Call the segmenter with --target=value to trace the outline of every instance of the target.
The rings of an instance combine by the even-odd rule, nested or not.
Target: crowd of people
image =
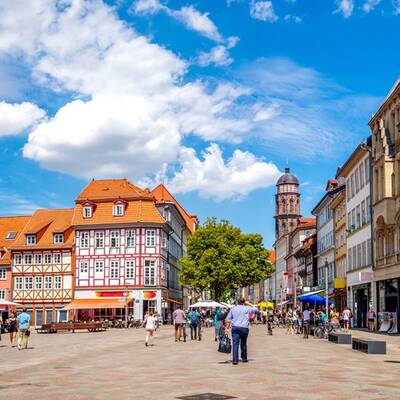
[[[22,312],[20,312],[17,316],[15,312],[11,312],[8,318],[4,322],[0,315],[0,340],[2,340],[1,332],[4,328],[8,333],[11,347],[16,347],[20,350],[28,348],[28,342],[30,334],[30,323],[31,319],[29,314],[26,312],[26,308],[22,308]]]

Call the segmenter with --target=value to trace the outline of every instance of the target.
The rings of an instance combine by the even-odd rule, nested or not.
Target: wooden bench
[[[106,326],[101,322],[66,322],[43,324],[40,328],[36,328],[37,333],[56,333],[59,331],[72,331],[73,333],[77,330],[87,330],[90,332],[97,332],[106,330]]]
[[[352,349],[364,352],[368,354],[386,354],[386,342],[384,341],[370,340],[366,339],[354,338],[352,340]]]
[[[342,333],[336,332],[332,332],[328,334],[328,341],[333,343],[340,344],[352,344],[352,338],[351,334]]]

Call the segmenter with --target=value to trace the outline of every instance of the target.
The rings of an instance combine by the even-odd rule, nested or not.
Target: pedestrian
[[[256,312],[257,308],[251,304],[247,302],[244,298],[240,298],[237,305],[230,310],[226,319],[229,323],[227,327],[231,327],[233,343],[232,361],[233,365],[237,365],[239,360],[239,344],[241,349],[241,358],[242,362],[246,363],[248,362],[247,345],[247,339],[249,332],[249,315]]]
[[[287,311],[286,315],[286,319],[287,329],[286,334],[293,334],[293,317],[291,308],[290,307]]]
[[[299,318],[298,311],[297,307],[293,309],[292,318],[293,329],[295,334],[299,334]]]
[[[349,331],[350,321],[351,316],[351,312],[347,307],[343,312],[342,314],[344,326],[344,331],[347,332]]]
[[[304,338],[308,339],[309,335],[310,325],[311,313],[310,308],[308,305],[305,310],[303,312],[303,332]]]
[[[201,329],[200,313],[195,309],[193,310],[192,310],[188,313],[188,317],[190,326],[190,330],[191,340],[197,340],[197,337],[200,341],[200,327]],[[196,334],[199,332],[199,335]]]
[[[158,324],[157,319],[153,312],[154,311],[150,311],[145,321],[146,336],[145,341],[145,346],[153,346],[153,345],[152,341],[154,336],[154,332],[156,331],[157,327]]]
[[[16,339],[17,333],[17,320],[14,312],[11,312],[9,317],[8,320],[8,333],[9,331],[11,347],[15,347],[17,344],[17,337]]]
[[[224,320],[224,312],[218,307],[217,306],[213,321],[214,322],[215,332],[215,341],[218,341],[219,330],[222,325],[222,321]]]
[[[181,340],[183,325],[186,321],[186,315],[184,311],[178,305],[178,307],[173,313],[173,318],[175,330],[175,342],[177,342]]]
[[[375,331],[375,319],[376,315],[371,305],[367,314],[368,324],[368,326],[369,330],[373,332]]]
[[[30,333],[30,319],[31,321],[30,315],[26,313],[26,307],[22,307],[22,313],[19,314],[17,318],[18,338],[18,350],[25,349],[27,349],[28,345],[28,340]]]

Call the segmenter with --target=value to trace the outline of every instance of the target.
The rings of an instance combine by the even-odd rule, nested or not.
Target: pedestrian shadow
[[[400,364],[400,361],[392,360],[386,360],[383,362],[389,363]]]
[[[223,361],[217,363],[222,365],[225,364],[232,364],[232,360],[227,360]],[[255,359],[248,359],[248,363],[249,362],[255,361]],[[239,363],[241,363],[243,362],[239,360]]]

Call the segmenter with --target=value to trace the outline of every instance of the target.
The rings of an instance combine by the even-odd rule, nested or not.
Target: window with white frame
[[[24,264],[27,265],[31,265],[33,260],[33,258],[32,254],[25,254],[24,257]]]
[[[110,262],[110,279],[118,279],[119,277],[119,261],[115,260],[114,260]]]
[[[48,289],[52,289],[52,276],[45,276],[45,289],[50,290]]]
[[[33,277],[31,276],[25,276],[24,279],[24,286],[25,290],[32,290],[33,288]]]
[[[119,231],[117,230],[112,230],[110,233],[110,244],[111,248],[118,248],[119,246]]]
[[[155,229],[147,229],[146,232],[146,246],[153,247],[155,246],[156,234],[156,233]]]
[[[45,253],[43,256],[44,260],[44,264],[51,264],[52,257],[51,253]]]
[[[21,265],[22,263],[22,255],[20,254],[18,254],[14,256],[14,264],[17,265]]]
[[[0,299],[3,299],[4,301],[5,297],[5,290],[4,289],[0,289]]]
[[[125,262],[126,270],[126,279],[134,279],[135,273],[135,261],[133,260],[128,260]]]
[[[40,290],[43,288],[43,277],[41,276],[36,276],[35,279],[35,289]]]
[[[126,243],[127,247],[134,247],[135,245],[135,230],[131,229],[133,230],[126,230]]]
[[[35,245],[36,243],[36,235],[31,234],[27,234],[29,235],[26,235],[26,245]]]
[[[91,218],[92,216],[92,207],[90,206],[84,206],[83,209],[83,217],[86,218]]]
[[[88,272],[88,262],[86,261],[80,261],[80,266],[79,268],[80,274],[87,274]]]
[[[54,257],[54,263],[57,264],[61,264],[61,254],[59,253],[55,253],[53,257]]]
[[[6,272],[7,271],[3,268],[1,269],[0,270],[0,280],[5,280],[7,275]]]
[[[95,234],[95,244],[96,248],[104,248],[104,232],[102,231],[96,231]]]
[[[15,280],[15,288],[18,290],[22,290],[23,288],[23,278],[21,277],[16,277]]]
[[[80,247],[83,248],[89,248],[89,233],[88,231],[84,231],[80,233]]]
[[[42,254],[38,253],[36,254],[34,254],[35,265],[36,264],[42,264]]]
[[[164,232],[162,232],[162,248],[167,249],[168,247],[168,238],[166,233]]]
[[[53,243],[56,244],[60,244],[64,243],[64,235],[61,233],[57,233],[53,235]]]
[[[104,261],[102,260],[96,260],[95,263],[95,274],[98,275],[103,275],[104,271]]]
[[[54,279],[54,288],[57,289],[61,289],[62,287],[62,277],[60,276],[55,276]]]
[[[144,285],[147,286],[155,286],[156,282],[156,261],[154,260],[145,260],[144,265]]]
[[[123,216],[124,214],[124,205],[122,204],[115,204],[113,208],[113,215],[116,216]]]

